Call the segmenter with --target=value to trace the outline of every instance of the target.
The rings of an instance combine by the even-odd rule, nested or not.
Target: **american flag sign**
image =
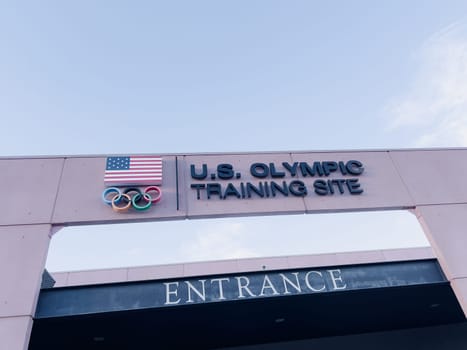
[[[128,157],[107,157],[106,169],[104,179],[105,186],[122,186],[145,185],[162,185],[162,158],[159,156],[130,156]]]

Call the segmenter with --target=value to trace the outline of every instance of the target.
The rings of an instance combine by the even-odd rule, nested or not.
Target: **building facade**
[[[96,156],[0,158],[0,185],[7,197],[0,203],[0,254],[3,283],[0,289],[0,338],[5,349],[27,349],[34,320],[39,324],[38,303],[42,275],[50,239],[62,226],[258,215],[311,214],[329,212],[407,209],[417,216],[431,244],[435,258],[416,267],[420,269],[433,269],[434,264],[439,264],[441,275],[426,277],[429,285],[439,283],[449,287],[444,290],[447,303],[457,304],[464,318],[460,324],[455,311],[454,320],[440,315],[436,324],[418,323],[424,327],[434,327],[457,338],[455,329],[462,329],[467,311],[467,267],[466,258],[467,240],[465,230],[467,226],[467,149],[428,149],[418,150],[339,151],[335,152],[293,152],[222,154],[180,154],[149,156]],[[209,273],[200,273],[198,280],[164,280],[160,286],[165,288],[165,301],[176,304],[172,308],[152,307],[168,317],[167,310],[211,309],[214,316],[219,308],[239,301],[227,300],[223,304],[220,287],[235,294],[242,304],[271,310],[271,302],[278,303],[276,307],[298,308],[318,295],[326,300],[330,295],[344,305],[348,302],[343,293],[361,295],[362,299],[377,297],[375,288],[369,293],[358,289],[346,291],[341,290],[347,284],[341,272],[350,273],[343,264],[326,264],[317,270],[275,270],[275,275],[242,275],[220,274],[208,279]],[[145,171],[136,173],[130,182],[122,183],[108,180],[127,174],[125,166],[131,171],[133,161],[156,169],[153,181],[158,181],[155,187],[145,176]],[[319,339],[348,334],[354,322],[342,319],[344,327],[336,333],[317,334]],[[206,282],[217,287],[217,301],[207,304],[196,302],[208,298]],[[406,328],[399,326],[401,337],[418,324],[409,322]],[[410,311],[411,316],[425,315],[419,308]],[[286,325],[286,318],[279,315],[276,323]],[[368,265],[362,273],[371,275],[372,267]],[[415,266],[397,265],[407,272]],[[291,297],[287,292],[308,291]],[[383,334],[388,328],[369,329]],[[354,280],[353,286],[370,282]],[[377,265],[384,270],[396,267]],[[300,322],[290,329],[300,330]],[[366,332],[363,325],[356,333]],[[160,159],[160,165],[154,165],[154,159]],[[445,321],[456,326],[442,326]],[[393,321],[403,325],[404,320]],[[455,299],[449,297],[450,290]]]

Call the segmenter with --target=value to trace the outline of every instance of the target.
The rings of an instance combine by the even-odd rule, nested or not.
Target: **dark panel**
[[[53,288],[53,285],[54,287],[56,281],[53,278],[47,270],[45,269],[43,272],[42,276],[41,289]]]
[[[424,328],[414,328],[381,332],[364,333],[352,335],[320,338],[265,344],[236,347],[229,347],[228,350],[335,350],[352,349],[363,350],[412,350],[416,349],[425,350],[463,350],[467,349],[467,322],[453,324],[423,327]]]
[[[464,316],[448,282],[431,284],[355,290],[336,293],[320,293],[200,304],[186,306],[170,307],[55,318],[39,319],[34,322],[30,350],[45,349],[193,349],[211,349],[221,347],[257,344],[351,334],[437,325],[464,321]]]
[[[97,313],[167,307],[180,307],[184,305],[215,303],[247,299],[278,298],[284,296],[297,296],[309,294],[343,293],[356,290],[417,285],[437,283],[446,281],[436,261],[431,260],[350,266],[261,272],[230,275],[210,276],[172,280],[161,280],[101,285],[58,288],[41,291],[35,318],[70,316]]]

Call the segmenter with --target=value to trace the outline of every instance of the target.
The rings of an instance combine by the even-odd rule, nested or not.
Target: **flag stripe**
[[[160,162],[132,162],[131,160],[130,165],[136,165],[134,166],[141,165],[149,165],[158,166],[162,166],[162,163]]]
[[[105,179],[112,178],[116,178],[121,177],[119,178],[130,177],[145,177],[152,178],[150,177],[158,178],[162,178],[162,174],[160,173],[147,173],[143,174],[111,174],[105,175]]]
[[[135,157],[130,157],[132,161],[133,160],[154,160],[161,161],[161,157],[147,156],[139,156]]]
[[[136,167],[132,167],[128,169],[109,169],[105,171],[130,171],[139,170],[137,171],[144,170],[162,170],[162,167],[158,166],[140,166]]]
[[[130,162],[151,162],[160,163],[161,161],[160,159],[156,159],[146,158],[140,159],[132,158],[131,157]]]
[[[159,159],[152,159],[148,158],[142,159],[136,159],[132,158],[131,157],[130,162],[146,162],[161,163],[161,160]]]
[[[134,178],[115,179],[106,180],[107,183],[112,182],[119,182],[124,181],[127,183],[135,183],[139,181],[150,181],[163,180],[161,179],[157,179],[151,178],[149,179],[145,177],[136,177]],[[154,185],[157,185],[157,183],[154,183]],[[122,186],[124,186],[123,184]]]
[[[138,173],[144,174],[149,173],[157,173],[162,174],[162,169],[142,169],[137,172]],[[120,174],[137,173],[135,172],[125,171],[119,170],[109,170],[106,172],[106,176],[108,174],[117,174],[122,173]]]
[[[107,177],[105,178],[106,182],[108,180],[122,179],[129,178],[127,179],[143,178],[152,179],[150,178],[159,179],[163,178],[160,176],[140,176],[136,175],[134,176],[119,176]]]
[[[130,169],[129,170],[141,169],[152,168],[158,169],[162,169],[162,166],[152,165],[140,165],[134,166],[130,165]]]

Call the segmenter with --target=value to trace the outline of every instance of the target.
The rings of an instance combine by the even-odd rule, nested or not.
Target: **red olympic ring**
[[[161,190],[156,186],[150,186],[146,188],[145,188],[144,192],[145,194],[149,194],[149,192],[153,192],[153,191],[157,192],[156,198],[155,196],[151,201],[151,203],[155,204],[161,200],[162,194]]]

